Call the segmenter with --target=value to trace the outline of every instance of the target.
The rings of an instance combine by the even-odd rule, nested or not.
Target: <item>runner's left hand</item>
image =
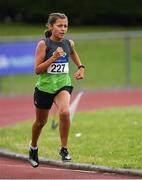
[[[77,80],[85,78],[84,77],[84,68],[80,68],[76,73],[75,72],[73,77],[75,77],[73,78]]]

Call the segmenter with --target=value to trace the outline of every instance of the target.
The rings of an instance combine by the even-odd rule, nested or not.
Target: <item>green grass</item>
[[[43,26],[39,25],[38,26],[34,25],[26,24],[19,24],[13,23],[15,24],[0,24],[0,36],[13,36],[28,35],[41,35],[43,34],[45,29],[44,24]]]
[[[125,108],[116,108],[104,110],[99,110],[92,112],[77,113],[72,123],[71,128],[69,139],[69,148],[74,162],[86,163],[98,165],[102,165],[112,167],[142,169],[142,159],[141,154],[142,140],[142,107],[127,107]],[[19,124],[4,128],[0,128],[0,148],[8,149],[15,152],[27,154],[28,152],[27,148],[31,137],[31,131],[32,121],[30,120]],[[44,128],[40,137],[39,142],[39,155],[43,157],[59,160],[58,152],[60,141],[59,136],[58,129],[54,130],[51,129],[51,124],[52,118],[50,118],[47,125]],[[75,137],[75,133],[82,133],[82,137]]]
[[[5,23],[0,23],[0,36],[9,36],[26,35],[41,35],[45,32],[43,31],[47,28],[45,27],[46,21],[45,23],[37,25],[35,24],[31,24],[15,23],[3,24]],[[117,27],[99,26],[82,26],[74,27],[69,25],[68,33],[78,33],[95,32],[101,32],[118,31],[133,31],[137,30],[138,31],[142,30],[142,27]]]
[[[0,90],[3,94],[7,95],[8,94],[17,94],[15,95],[21,94],[19,95],[24,94],[34,93],[33,92],[35,86],[35,83],[36,79],[34,75],[30,75],[26,74],[28,75],[15,75],[17,76],[13,75],[13,76],[0,77],[1,90]]]
[[[106,40],[84,41],[78,41],[77,44],[77,48],[80,53],[80,56],[84,64],[86,64],[86,77],[83,82],[83,86],[90,88],[91,87],[103,88],[104,87],[111,87],[124,86],[128,85],[126,81],[126,53],[124,47],[124,40],[122,39],[114,39],[112,40]],[[142,60],[142,56],[140,48],[140,43],[142,43],[142,38],[140,39],[132,39],[131,42],[132,49],[131,56],[131,85],[134,86],[141,85],[142,83],[142,76],[141,72]]]

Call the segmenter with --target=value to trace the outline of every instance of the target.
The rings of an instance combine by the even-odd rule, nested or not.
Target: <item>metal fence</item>
[[[70,37],[77,40],[91,40],[89,41],[106,39],[109,40],[118,39],[122,39],[124,42],[125,60],[125,72],[126,85],[129,86],[131,85],[131,63],[132,59],[131,54],[132,47],[131,46],[131,39],[136,38],[142,38],[142,31],[131,31],[127,32],[109,32],[91,33],[85,34],[87,33],[75,34],[68,36]],[[141,62],[142,60],[142,51],[141,53]],[[141,45],[142,47],[142,44]]]

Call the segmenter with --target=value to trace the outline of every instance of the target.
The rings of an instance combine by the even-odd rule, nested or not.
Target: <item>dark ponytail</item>
[[[45,30],[45,34],[44,32],[46,38],[51,36],[52,35],[52,31],[50,30]]]

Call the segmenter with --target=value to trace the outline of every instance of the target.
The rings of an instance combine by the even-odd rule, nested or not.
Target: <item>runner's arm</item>
[[[47,68],[61,56],[62,56],[64,52],[63,52],[62,48],[58,47],[52,56],[48,59],[44,61],[44,60],[46,53],[46,48],[47,48],[45,44],[44,40],[41,40],[38,44],[36,49],[35,58],[35,73],[37,74],[41,74],[45,72],[46,70],[47,72]]]
[[[84,77],[84,66],[82,66],[80,58],[78,54],[75,49],[74,44],[74,43],[71,39],[70,41],[72,48],[72,52],[70,56],[71,56],[71,58],[78,68],[78,70],[75,74],[74,72],[74,77],[76,80],[81,79],[85,78]]]

